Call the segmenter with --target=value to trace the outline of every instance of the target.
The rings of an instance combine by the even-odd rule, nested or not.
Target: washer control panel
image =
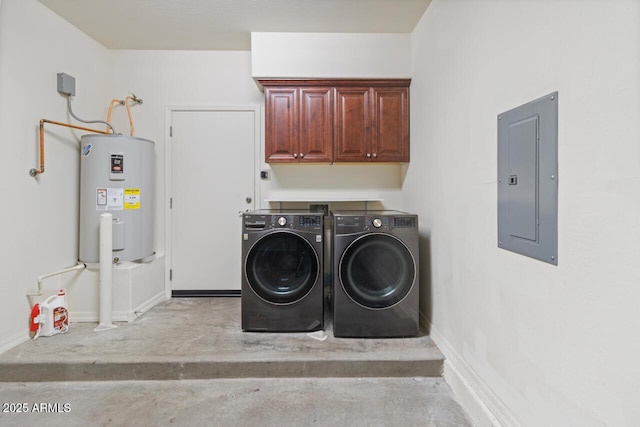
[[[298,226],[303,227],[320,228],[323,224],[323,215],[299,215],[298,218]]]
[[[249,213],[244,215],[244,220],[243,222],[244,228],[248,230],[253,229],[304,229],[321,230],[323,227],[323,215],[319,214],[296,214],[296,215],[284,213],[272,214],[253,214]]]

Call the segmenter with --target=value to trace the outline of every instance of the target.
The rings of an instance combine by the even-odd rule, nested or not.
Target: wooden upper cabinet
[[[341,79],[337,80],[259,80],[265,90],[265,118],[265,159],[267,163],[309,162],[409,162],[409,79]]]
[[[337,87],[335,91],[335,114],[334,161],[357,162],[367,160],[367,154],[371,155],[371,114],[370,91],[369,87]]]
[[[266,132],[265,143],[265,161],[273,163],[300,162],[332,162],[333,109],[332,102],[332,87],[271,87],[265,86],[265,128]]]
[[[265,162],[297,162],[298,144],[298,90],[295,88],[278,88],[265,88],[265,105],[266,109],[265,118],[266,121],[265,126],[266,131],[265,140]]]
[[[373,136],[371,148],[373,161],[385,162],[409,162],[409,113],[408,88],[373,88],[374,109],[373,122]]]
[[[299,153],[300,161],[309,162],[332,162],[333,159],[332,150],[333,124],[332,87],[303,87],[299,89],[301,102],[300,109],[300,134]]]

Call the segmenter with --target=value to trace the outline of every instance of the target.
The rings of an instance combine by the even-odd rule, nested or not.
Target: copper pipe
[[[133,122],[130,105],[129,104],[129,100],[133,100],[132,101],[137,103],[141,103],[141,100],[139,99],[134,95],[132,96],[127,96],[125,99],[125,105],[127,110],[130,126],[130,136],[134,136],[134,127]]]
[[[113,99],[110,104],[108,111],[106,122],[110,123],[111,116],[113,108],[115,104],[125,105],[125,101],[116,99]]]
[[[61,122],[58,122],[45,119],[41,119],[39,123],[39,136],[40,158],[40,169],[36,169],[34,168],[29,171],[30,175],[34,177],[40,174],[44,173],[45,168],[44,167],[45,164],[44,159],[44,124],[47,123],[67,127],[96,133],[105,134],[111,134],[111,132],[103,131],[84,127]]]

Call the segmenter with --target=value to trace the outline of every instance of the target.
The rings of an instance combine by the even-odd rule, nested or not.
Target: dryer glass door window
[[[410,291],[415,281],[415,265],[412,255],[405,245],[398,239],[392,236],[383,234],[368,234],[356,240],[347,247],[341,258],[339,275],[341,284],[344,290],[353,301],[368,308],[388,308],[403,300]]]
[[[265,236],[255,243],[246,257],[245,271],[249,285],[256,294],[264,300],[271,303],[282,304],[292,303],[301,299],[313,288],[319,274],[318,259],[314,249],[306,240],[296,234],[288,232],[277,232]]]

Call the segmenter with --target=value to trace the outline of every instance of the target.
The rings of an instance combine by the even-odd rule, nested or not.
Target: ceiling
[[[431,0],[40,0],[38,1],[109,49],[178,50],[250,50],[250,32],[317,32],[340,33],[411,33]]]

